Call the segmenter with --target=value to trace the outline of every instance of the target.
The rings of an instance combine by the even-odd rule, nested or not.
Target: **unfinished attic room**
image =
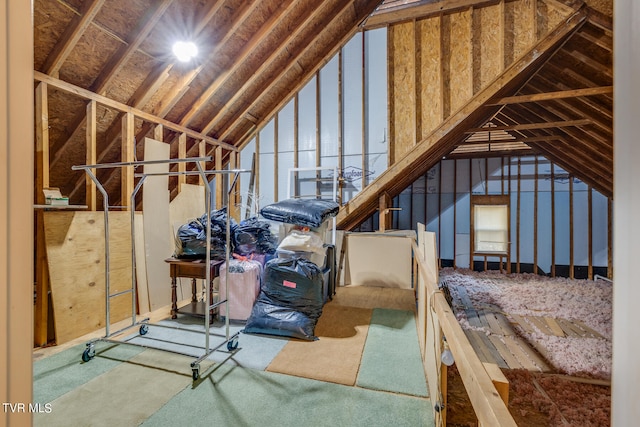
[[[2,425],[67,426],[627,426],[637,422],[639,333],[635,265],[640,254],[637,220],[640,149],[636,142],[640,58],[632,53],[640,12],[631,0],[616,0],[605,0],[34,0],[30,6],[3,0],[7,75],[6,94],[4,122],[22,121],[6,128],[2,154],[9,179],[2,186],[5,278],[0,305],[6,314],[1,362],[5,384]],[[614,31],[621,54],[616,56],[616,149],[614,158]]]

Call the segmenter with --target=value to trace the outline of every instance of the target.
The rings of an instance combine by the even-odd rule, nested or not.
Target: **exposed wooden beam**
[[[133,105],[144,106],[161,85],[161,81],[165,81],[176,62],[170,63],[163,63],[153,70],[138,89],[129,101],[129,104]],[[220,1],[209,2],[209,9],[203,14],[201,19],[197,23],[193,31],[194,36],[200,34],[222,7],[224,2]]]
[[[87,105],[86,110],[86,139],[85,160],[87,165],[96,164],[97,162],[97,104],[95,100],[91,100]],[[90,178],[89,174],[85,174],[85,199],[89,210],[93,211],[97,210],[97,200],[96,183]],[[92,173],[96,174],[95,169],[93,169]]]
[[[564,128],[557,131],[563,135],[563,140],[570,144],[574,151],[578,152],[585,157],[584,161],[591,159],[592,162],[599,162],[603,164],[612,164],[612,153],[605,150],[601,150],[599,146],[594,146],[593,141],[585,139],[585,133],[576,131],[572,128]],[[525,108],[521,106],[519,112],[509,110],[508,113],[516,120],[523,120],[524,117],[530,118],[545,119],[546,110],[536,108]],[[537,133],[542,133],[546,136],[549,131],[541,130]],[[545,146],[553,145],[555,144],[545,144]]]
[[[255,82],[262,73],[270,67],[274,60],[288,49],[290,43],[300,36],[305,27],[315,18],[315,13],[307,13],[303,20],[299,21],[298,25],[285,39],[281,41],[279,45],[259,67],[250,78],[246,80],[242,86],[236,92],[225,104],[209,122],[204,126],[202,131],[206,134],[212,131],[214,127],[218,124],[220,120],[233,106],[236,102],[242,98],[243,92]],[[236,115],[236,117],[243,117],[247,110],[246,108],[242,108],[242,112]],[[295,63],[298,55],[291,57],[289,61],[290,64]],[[268,89],[264,85],[260,90],[262,94]],[[347,4],[341,4],[340,9],[345,8]],[[219,138],[223,139],[227,135],[221,134]],[[283,74],[286,70],[281,70],[278,76]],[[277,80],[277,77],[271,80],[272,82]],[[228,129],[233,126],[229,126]]]
[[[600,37],[593,36],[593,35],[585,31],[581,31],[576,35],[582,38],[590,44],[598,46],[606,51],[613,52],[613,41],[611,37],[604,35]]]
[[[588,97],[576,98],[576,101],[592,110],[594,114],[589,115],[598,121],[612,123],[613,119],[612,102],[610,103],[610,107],[600,102],[596,102],[596,100]],[[555,87],[564,90],[568,90],[568,86],[563,83],[553,83],[545,77],[541,75],[538,75],[528,83],[534,87],[541,89],[544,88]]]
[[[228,71],[218,76],[212,84],[208,86],[205,90],[191,106],[181,119],[179,124],[188,125],[202,108],[207,105],[210,98],[221,86],[219,82],[230,75]],[[219,49],[221,49],[228,40],[233,37],[239,28],[243,25],[245,20],[253,13],[260,3],[259,1],[253,1],[250,7],[245,7],[242,13],[238,16],[220,41],[216,45],[211,54],[214,59]],[[250,52],[254,50],[256,44],[262,41],[263,37],[268,34],[277,21],[274,17],[278,17],[280,13],[277,13],[270,18],[270,22],[265,26],[261,26],[260,30],[252,37],[252,42],[245,44],[242,50],[244,54],[241,59],[246,58]],[[240,62],[240,58],[236,57],[234,61],[234,68]],[[286,8],[290,10],[295,2],[293,2]],[[281,7],[280,11],[286,9]]]
[[[525,156],[538,154],[530,147],[523,144],[522,148],[505,150],[501,149],[489,151],[482,151],[458,152],[454,151],[445,156],[448,159],[470,159],[493,158],[505,156]]]
[[[491,99],[500,98],[514,94],[530,79],[584,22],[586,18],[586,9],[582,7],[536,44],[461,108],[453,114],[402,158],[398,160],[377,178],[375,182],[364,189],[342,207],[337,217],[338,227],[348,230],[356,226],[369,216],[377,207],[380,191],[388,191],[392,197],[400,193],[408,185],[451,151],[453,146],[462,139],[465,130],[485,123],[498,112],[499,107],[488,107],[484,105]]]
[[[135,29],[131,34],[135,35],[134,39],[130,40],[128,44],[123,44],[111,58],[105,66],[90,88],[90,90],[101,95],[104,95],[105,90],[115,75],[120,71],[124,64],[139,47],[149,34],[153,30],[164,13],[174,0],[162,0],[160,1],[155,1],[151,3],[151,9],[147,11],[143,20],[139,22]]]
[[[536,142],[546,142],[561,139],[563,138],[563,136],[557,135],[547,135],[549,136],[531,137],[519,138],[499,140],[482,140],[466,141],[458,145],[459,147],[467,145],[484,144],[496,145],[501,144],[521,143]]]
[[[36,122],[36,133],[35,137],[36,145],[36,181],[35,179],[36,202],[40,204],[45,204],[45,199],[42,190],[44,188],[49,187],[49,175],[50,169],[49,148],[49,117],[48,94],[48,83],[41,82],[36,88],[35,110]]]
[[[588,142],[592,146],[596,143],[596,152],[602,152],[601,155],[606,155],[607,158],[612,158],[612,154],[613,140],[612,133],[600,129],[592,123],[588,132],[578,127],[558,127],[558,132],[568,135],[578,141]],[[542,107],[536,104],[520,104],[517,108],[524,112],[521,117],[537,116],[542,120],[569,120],[577,113],[573,110],[564,110],[553,105]],[[513,107],[508,110],[513,112]]]
[[[473,7],[481,7],[498,4],[500,0],[444,0],[434,2],[424,3],[420,3],[416,5],[407,5],[402,7],[391,9],[382,9],[378,12],[373,13],[367,20],[364,25],[364,29],[371,29],[405,21],[416,19],[422,19],[432,15],[450,13]]]
[[[563,51],[581,63],[585,64],[610,79],[614,78],[613,77],[613,69],[612,64],[602,63],[595,60],[590,56],[586,53],[573,49],[575,50],[567,50]]]
[[[301,53],[299,53],[289,61],[289,65],[277,75],[267,87],[261,87],[259,97],[262,97],[272,89],[277,86],[281,78],[288,74],[292,74],[293,67],[299,67],[296,71],[300,76],[295,85],[290,85],[291,89],[288,94],[284,96],[280,96],[281,101],[271,108],[271,112],[276,113],[293,95],[297,91],[307,82],[307,78],[314,74],[320,67],[326,63],[325,60],[321,61],[317,61],[308,69],[300,71],[300,63]],[[377,0],[362,0],[355,3],[355,7],[345,7],[341,4],[334,6],[329,19],[324,25],[327,27],[334,25],[340,26],[345,22],[359,21],[363,16],[366,16],[374,9],[378,2]],[[326,60],[337,51],[359,30],[359,26],[352,26],[348,29],[340,29],[343,36],[341,41],[335,43],[333,48],[329,48],[323,56]],[[229,123],[225,124],[225,129],[221,132],[220,139],[224,139],[239,123],[241,115],[235,114],[236,118]],[[308,40],[307,44],[314,44],[321,38],[318,33]],[[249,110],[249,106],[241,110],[245,112]]]
[[[523,95],[508,97],[493,101],[490,101],[489,105],[500,105],[515,104],[529,102],[534,102],[559,99],[606,94],[613,94],[613,86],[605,86],[607,87],[602,87],[578,89],[543,93],[539,93],[527,95]]]
[[[601,108],[597,109],[591,108],[591,104],[583,102],[584,98],[580,97],[581,98],[560,98],[551,100],[544,106],[547,108],[552,109],[557,106],[568,111],[572,111],[576,116],[587,117],[591,120],[594,126],[609,135],[613,135],[613,125],[612,120],[607,119],[606,115],[600,115]],[[533,88],[539,91],[542,90],[538,83],[533,81],[529,83],[529,88]]]
[[[178,139],[178,158],[180,159],[187,158],[187,150],[186,146],[187,140],[186,134],[180,133]],[[178,175],[178,192],[182,191],[183,184],[186,184],[186,175]],[[186,163],[178,163],[178,172],[186,172]]]
[[[34,320],[35,324],[34,335],[34,346],[45,346],[48,341],[48,305],[49,280],[44,233],[44,214],[43,210],[37,210],[35,223],[36,227],[36,254],[35,267],[36,299],[34,310]],[[36,128],[35,141],[36,145],[35,162],[36,169],[35,188],[35,201],[39,204],[45,204],[45,199],[43,188],[49,187],[49,126],[48,103],[48,84],[41,83],[36,86],[35,111],[35,122]]]
[[[62,35],[48,56],[42,68],[46,74],[58,77],[60,69],[73,49],[105,2],[105,0],[86,0],[83,4],[79,15],[74,16]]]
[[[121,162],[134,162],[134,157],[135,144],[134,137],[134,114],[128,111],[122,118],[122,127]],[[130,206],[130,196],[133,192],[134,186],[134,171],[132,165],[121,169],[121,198],[120,205],[129,209],[135,209],[135,206]]]
[[[94,100],[98,103],[121,112],[134,114],[136,117],[149,122],[162,125],[167,128],[177,132],[184,132],[189,136],[198,139],[203,139],[208,143],[212,145],[220,145],[231,151],[235,151],[238,149],[232,145],[224,143],[195,131],[173,123],[165,119],[150,114],[138,109],[108,98],[71,84],[34,70],[34,78],[39,81],[47,83],[61,90],[83,98],[89,100]]]
[[[572,149],[570,141],[563,140],[557,144],[531,143],[532,148],[537,152],[564,169],[595,188],[603,194],[608,196],[612,194],[613,180],[611,170],[607,165],[593,162],[588,155],[583,154],[580,150]]]
[[[464,132],[467,134],[471,134],[479,132],[496,131],[515,131],[526,130],[545,129],[563,127],[571,127],[588,125],[592,123],[590,119],[583,119],[579,120],[573,120],[550,122],[534,123],[530,123],[507,126],[501,126],[481,128],[472,128]]]

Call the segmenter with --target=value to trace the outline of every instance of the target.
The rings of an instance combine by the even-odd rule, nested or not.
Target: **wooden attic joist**
[[[573,14],[508,68],[484,89],[478,93],[465,105],[450,116],[437,128],[415,146],[404,156],[393,164],[370,185],[342,207],[337,217],[338,228],[348,230],[354,228],[375,212],[379,201],[379,195],[385,192],[394,197],[449,153],[464,139],[466,131],[470,128],[479,128],[498,112],[499,106],[489,105],[491,100],[514,96],[517,92],[585,22],[587,15],[587,9],[582,7]]]

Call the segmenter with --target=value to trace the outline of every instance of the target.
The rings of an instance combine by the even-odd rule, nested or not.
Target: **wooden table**
[[[206,279],[206,264],[205,260],[191,260],[179,259],[171,257],[164,260],[170,265],[171,287],[171,318],[176,319],[178,313],[200,317],[205,317],[205,303],[198,302],[196,284],[196,279]],[[191,303],[179,309],[177,306],[177,277],[192,278],[192,298]],[[219,270],[222,260],[210,260],[209,305],[214,303],[213,279],[219,275]],[[211,309],[210,314],[212,320],[216,310]]]

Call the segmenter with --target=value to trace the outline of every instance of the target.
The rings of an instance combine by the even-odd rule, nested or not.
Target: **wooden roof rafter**
[[[232,64],[222,74],[218,75],[215,79],[192,105],[190,109],[181,120],[184,125],[188,125],[202,110],[213,95],[236,73],[255,50],[258,44],[262,43],[265,36],[269,35],[284,18],[293,11],[296,6],[296,2],[292,1],[283,6],[279,7],[260,28],[235,56]],[[191,156],[194,152],[198,151],[198,155],[209,155],[216,156],[215,147],[210,147],[203,153],[199,153],[200,149],[197,144],[193,144],[187,151],[187,156]],[[177,191],[176,187],[172,195]],[[224,164],[223,160],[220,164]]]
[[[373,184],[365,188],[346,204],[338,213],[337,220],[339,228],[350,229],[356,226],[372,214],[377,205],[377,195],[382,191],[388,192],[392,197],[400,193],[411,183],[453,150],[455,146],[463,137],[468,129],[477,128],[495,116],[502,107],[485,105],[491,100],[514,95],[554,56],[585,22],[587,14],[585,8],[580,8],[536,44],[483,89],[470,99],[469,102],[455,112],[425,138],[379,176]]]
[[[465,131],[464,134],[471,134],[486,131],[489,129],[492,131],[515,131],[528,130],[543,129],[567,127],[582,126],[590,124],[592,123],[589,119],[582,119],[578,120],[567,120],[550,122],[546,121],[537,123],[523,123],[507,126],[497,126],[489,128],[479,127],[481,128],[472,128]]]
[[[59,74],[60,69],[75,46],[104,4],[105,0],[86,0],[83,4],[79,15],[74,16],[71,21],[66,27],[65,31],[49,54],[42,68],[44,72],[57,78]]]
[[[127,104],[139,109],[143,107],[169,76],[169,72],[175,64],[175,62],[163,63],[156,67],[147,77],[143,83],[130,98]],[[64,154],[64,150],[74,136],[80,129],[85,119],[84,112],[80,112],[72,131],[68,138],[60,147],[55,150],[55,154],[51,162],[52,168]],[[106,148],[98,155],[98,161],[102,161],[105,155],[113,148],[120,131],[119,115],[114,121],[110,130],[106,132],[107,137],[111,142],[107,144]],[[204,16],[199,22],[196,28],[202,31],[208,23],[215,15],[221,6],[221,2],[215,2]],[[102,79],[104,82],[103,92],[108,86],[115,75],[108,67],[117,67],[119,61],[115,60],[112,65],[107,64],[107,66],[100,75],[105,75]],[[149,19],[150,23],[160,17],[154,14]],[[123,54],[123,60],[125,55],[134,53],[127,50]],[[147,29],[147,25],[141,24],[140,28]],[[161,9],[167,10],[163,7],[163,4],[159,4]],[[106,79],[106,74],[111,74],[110,78]],[[115,55],[122,54],[119,50]],[[136,40],[135,43],[142,43]]]
[[[577,97],[573,98],[557,98],[545,103],[546,106],[552,108],[560,108],[566,111],[573,111],[576,116],[587,117],[589,118],[594,126],[607,134],[613,135],[612,121],[604,117],[597,113],[597,110],[590,108],[589,104],[580,99],[582,97]],[[527,88],[538,90],[541,92],[545,89],[540,87],[538,81],[535,82],[531,81]]]
[[[537,102],[551,100],[589,96],[613,93],[613,86],[607,86],[603,87],[592,87],[580,89],[576,89],[535,93],[537,94],[518,95],[507,97],[490,102],[488,105],[499,105],[516,104],[530,102]]]
[[[123,44],[109,61],[105,67],[97,77],[89,90],[100,95],[105,95],[105,91],[107,87],[112,81],[114,77],[120,70],[124,64],[139,47],[142,42],[156,24],[162,15],[174,0],[163,0],[154,4],[156,7],[147,14],[146,20],[138,25],[137,37],[128,44]],[[54,166],[64,153],[64,147],[73,139],[77,132],[81,131],[83,126],[86,122],[86,114],[82,110],[75,119],[70,127],[72,130],[68,139],[59,147],[53,150],[55,154],[51,161],[51,166]]]
[[[605,165],[601,163],[597,164],[593,162],[593,153],[589,153],[584,146],[576,146],[579,141],[569,138],[565,135],[552,134],[553,129],[546,129],[535,132],[541,136],[535,137],[529,137],[527,143],[536,154],[544,156],[552,162],[557,164],[570,173],[582,177],[585,182],[602,192],[603,194],[607,194],[607,186],[611,184],[611,178],[608,174]],[[513,117],[504,115],[502,117],[511,122],[518,123],[526,120],[526,117],[514,113]],[[558,157],[561,153],[566,153],[565,157]]]
[[[598,96],[597,99],[593,97],[577,97],[571,100],[583,107],[579,109],[592,113],[588,115],[595,121],[611,123],[613,119],[612,109],[613,101],[612,97],[610,96],[603,98],[603,96]],[[546,91],[551,87],[558,89],[567,89],[568,87],[564,82],[555,82],[553,83],[543,76],[537,75],[535,79],[530,83],[530,87],[536,88],[540,88],[540,91]],[[604,104],[603,99],[605,100],[607,105]]]
[[[531,141],[529,145],[536,151],[544,155],[551,161],[558,164],[571,173],[580,175],[584,181],[589,183],[604,194],[610,196],[612,186],[611,161],[606,155],[591,144],[583,140],[565,129],[560,135],[555,135],[557,141],[551,144],[538,141]],[[536,117],[542,119],[536,111],[526,111],[527,117]],[[523,120],[525,117],[516,112],[510,112],[515,120]],[[544,129],[545,135],[550,131]],[[566,158],[572,160],[567,163]]]
[[[483,7],[499,3],[503,0],[440,0],[436,1],[421,1],[410,3],[396,7],[382,8],[372,14],[366,21],[363,26],[366,29],[372,29],[382,27],[388,25],[416,19],[421,19],[436,15],[456,12],[473,7]]]
[[[168,63],[162,63],[154,69],[143,83],[130,98],[129,103],[137,108],[141,108],[145,106],[156,92],[169,76],[169,72],[173,69],[176,63],[175,60]],[[122,127],[120,121],[122,115],[118,115],[112,123],[109,129],[105,132],[107,144],[105,148],[98,154],[98,162],[102,162],[111,151],[119,144]],[[188,88],[189,84],[204,67],[204,63],[192,70],[184,75],[188,77],[179,81],[178,84],[179,89],[173,99],[173,103],[166,103],[165,107],[159,116],[163,118],[166,116],[181,94]],[[202,32],[217,13],[222,6],[222,2],[218,1],[211,4],[207,11],[197,23],[194,32],[196,36]],[[114,169],[104,170],[106,177],[103,178],[103,182],[108,183],[118,171]],[[70,194],[71,195],[78,191],[83,185],[83,181],[80,177],[76,182]],[[136,136],[135,141],[141,141],[143,135],[149,132],[150,126],[144,126],[140,133]]]
[[[187,125],[201,110],[217,90],[218,91],[227,81],[240,67],[245,61],[254,51],[256,45],[263,41],[264,37],[273,31],[276,26],[280,23],[281,17],[286,15],[292,11],[296,5],[295,1],[289,2],[285,7],[280,7],[261,27],[254,35],[235,56],[233,63],[225,72],[216,77],[216,78],[192,105],[182,118],[180,122]],[[281,45],[287,42],[284,40]],[[205,129],[204,133],[208,133]]]
[[[574,141],[574,146],[579,148],[585,152],[589,152],[597,158],[602,156],[594,146],[592,142],[587,142],[584,137],[584,133],[574,127],[568,127],[562,128],[558,127],[553,129],[558,135],[560,135],[568,141]],[[504,112],[517,120],[526,120],[526,118],[534,118],[538,120],[543,120],[547,118],[550,120],[557,118],[553,113],[536,106],[527,106],[518,111],[512,110],[508,110]]]
[[[550,121],[554,118],[567,121],[582,120],[588,120],[589,123],[573,127],[558,127],[559,131],[569,134],[578,139],[584,139],[596,141],[600,143],[604,146],[609,146],[612,142],[612,138],[606,129],[601,128],[589,118],[577,119],[577,117],[585,117],[583,112],[564,105],[557,101],[555,105],[550,105],[546,104],[544,107],[534,104],[524,104],[517,107],[532,113],[537,112],[537,117],[548,117]],[[581,126],[588,126],[589,130],[588,134]]]
[[[304,21],[299,22],[294,30],[290,32],[286,39],[275,49],[250,78],[245,81],[242,87],[238,89],[235,93],[218,112],[202,129],[203,133],[208,134],[215,128],[226,113],[233,109],[234,104],[241,99],[241,93],[255,83],[259,76],[266,70],[270,68],[277,57],[288,49],[289,45],[299,38],[306,26],[315,18],[315,14],[310,13],[305,16]],[[271,77],[269,87],[285,72],[281,70],[278,74],[276,78]],[[229,130],[230,126],[218,133],[222,140],[226,137],[225,130]],[[341,10],[347,7],[347,3],[343,3],[336,6]],[[263,86],[258,90],[260,94],[264,93],[267,88]],[[235,113],[238,121],[244,114]],[[295,63],[295,58],[290,61],[290,63]],[[300,55],[297,51],[295,56]]]
[[[34,76],[37,81],[45,82],[50,86],[79,97],[89,100],[95,100],[97,103],[109,108],[122,112],[131,113],[138,118],[147,121],[162,125],[178,132],[182,132],[194,138],[203,139],[209,144],[218,146],[222,146],[229,150],[235,151],[239,150],[235,146],[225,143],[196,131],[171,122],[163,118],[155,116],[144,111],[94,93],[37,71],[34,71]]]
[[[338,47],[345,43],[347,38],[352,36],[361,29],[356,26],[349,28],[344,28],[344,23],[354,21],[359,23],[363,16],[368,16],[379,0],[359,0],[349,7],[339,4],[331,8],[328,18],[324,17],[320,25],[333,33],[342,36],[335,40],[335,45],[315,53],[323,60],[310,64],[304,50],[292,55],[288,63],[268,85],[261,86],[251,105],[246,105],[240,108],[234,115],[231,121],[226,122],[220,132],[222,138],[232,135],[231,129],[242,137],[238,140],[243,142],[250,131],[246,129],[256,125],[248,118],[261,116],[261,120],[266,120],[256,110],[261,103],[268,104],[268,112],[273,112],[294,96],[295,90],[299,90],[306,81],[311,78],[330,55],[338,51]],[[273,102],[272,93],[282,85],[282,80],[287,76],[292,82],[288,87],[287,95],[279,98],[279,102]],[[309,46],[319,45],[323,35],[318,32],[314,32],[311,37],[302,45]],[[241,128],[245,128],[243,133],[237,132]],[[295,79],[291,79],[290,75],[297,75]]]
[[[128,43],[122,44],[115,54],[109,60],[89,89],[97,94],[104,95],[105,89],[112,81],[114,77],[122,68],[126,62],[139,48],[143,42],[155,27],[162,16],[174,0],[160,0],[152,3],[152,9],[148,10],[143,20],[139,22],[132,34],[135,34],[132,40],[128,40]]]

